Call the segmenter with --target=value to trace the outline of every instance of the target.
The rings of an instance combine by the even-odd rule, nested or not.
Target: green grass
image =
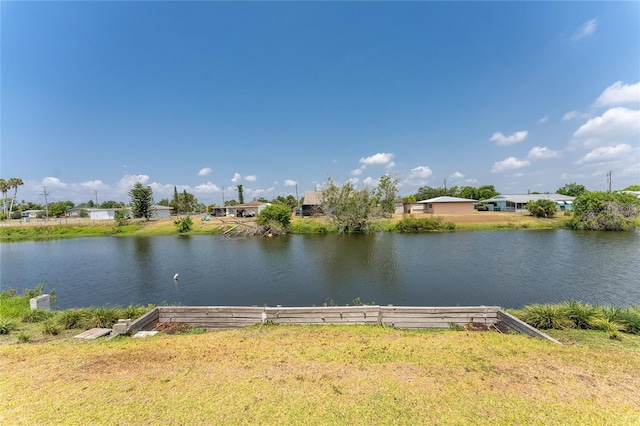
[[[608,339],[606,333],[590,330],[560,330],[554,337],[568,340],[564,346],[519,335],[504,335],[494,332],[436,331],[402,331],[370,326],[262,326],[192,335],[160,335],[153,338],[86,341],[63,339],[42,344],[0,345],[0,387],[3,397],[2,424],[287,424],[332,425],[405,424],[509,425],[516,424],[566,425],[571,424],[597,425],[602,424],[630,425],[639,423],[640,389],[640,336],[629,336],[620,342]]]

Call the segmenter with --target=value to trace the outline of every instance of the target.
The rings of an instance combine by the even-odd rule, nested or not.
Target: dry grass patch
[[[640,373],[640,343],[627,347],[557,346],[545,341],[517,335],[445,331],[409,332],[362,326],[285,327],[269,326],[186,336],[159,336],[142,340],[125,338],[90,342],[65,340],[37,345],[0,346],[0,424],[430,424],[632,424],[640,422]]]

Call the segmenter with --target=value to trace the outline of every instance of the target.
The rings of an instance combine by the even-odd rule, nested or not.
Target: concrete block
[[[49,294],[45,294],[30,299],[30,306],[31,310],[35,310],[38,309],[48,311],[50,310],[50,296]]]

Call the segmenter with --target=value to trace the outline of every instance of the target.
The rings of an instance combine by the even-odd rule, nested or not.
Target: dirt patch
[[[154,326],[152,330],[155,331],[160,331],[169,334],[183,333],[188,331],[194,328],[188,324],[184,323],[162,322],[157,322]]]

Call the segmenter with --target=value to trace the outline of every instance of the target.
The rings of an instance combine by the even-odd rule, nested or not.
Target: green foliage
[[[634,220],[637,218],[640,211],[640,200],[632,195],[624,193],[614,193],[597,191],[595,192],[583,193],[574,200],[574,214],[572,219],[568,223],[571,228],[582,230],[597,230],[614,231],[631,230],[635,228]]]
[[[601,310],[589,304],[585,304],[575,301],[568,301],[563,304],[566,317],[573,323],[572,327],[579,329],[595,329],[599,320],[603,318]]]
[[[59,217],[63,214],[68,210],[72,209],[76,205],[71,201],[61,201],[57,202],[51,203],[48,206],[49,217]]]
[[[18,341],[21,343],[30,343],[32,340],[31,336],[25,332],[23,331],[21,331],[17,336]]]
[[[305,220],[303,221],[295,221],[290,224],[290,232],[297,234],[321,233],[325,233],[330,232],[336,230],[324,222],[320,222],[309,220]]]
[[[433,217],[417,218],[412,215],[403,217],[396,225],[396,230],[403,233],[416,233],[433,231],[444,230],[455,230],[455,224],[451,222],[443,222],[443,217]]]
[[[128,225],[129,223],[130,213],[129,209],[125,208],[117,209],[114,213],[114,217],[116,224],[118,227]]]
[[[17,328],[16,322],[7,318],[0,318],[0,335],[4,335],[9,334],[9,333]]]
[[[236,186],[238,187],[237,188],[239,204],[244,204],[244,199],[243,186],[244,185],[240,184]]]
[[[565,308],[565,306],[545,304],[526,305],[522,311],[518,312],[517,316],[531,326],[541,329],[563,329],[571,327],[572,322],[567,318]]]
[[[78,211],[78,216],[81,218],[88,218],[89,216],[89,214],[87,210],[86,209],[82,209]]]
[[[49,317],[49,312],[43,310],[38,309],[34,310],[30,310],[22,316],[22,322],[33,323],[41,322],[45,320]]]
[[[259,214],[257,218],[257,224],[263,226],[274,223],[277,224],[285,230],[289,229],[290,224],[291,220],[291,209],[288,205],[284,204],[272,204],[272,205],[265,207]]]
[[[322,210],[328,214],[340,233],[368,233],[371,229],[371,221],[376,218],[388,216],[391,209],[395,209],[395,197],[398,180],[384,174],[379,180],[378,186],[374,189],[356,189],[351,181],[339,186],[329,177],[328,186],[323,192],[323,203]]]
[[[154,201],[153,196],[152,189],[150,186],[144,187],[141,182],[136,182],[133,188],[129,191],[131,210],[134,218],[143,218],[148,220],[155,215]]]
[[[478,211],[487,211],[489,210],[488,206],[479,204],[476,209]]]
[[[556,210],[556,206],[554,202],[550,200],[540,199],[535,201],[529,201],[526,205],[526,209],[530,212],[532,216],[536,217],[551,218],[555,216]]]
[[[56,319],[52,317],[47,319],[43,322],[43,334],[54,335],[59,335],[62,330],[62,326],[55,320]]]
[[[88,329],[95,328],[110,328],[116,323],[119,318],[118,315],[117,310],[113,308],[99,307],[93,307],[87,309],[83,317],[82,328]]]
[[[56,317],[57,322],[62,328],[67,329],[72,329],[81,328],[82,326],[85,315],[85,311],[81,309],[76,308],[72,308],[63,311],[59,313]]]
[[[640,191],[640,185],[631,185],[623,189],[625,191]]]
[[[190,231],[193,226],[193,222],[190,216],[185,216],[183,217],[179,217],[174,220],[173,223],[180,233],[184,233]]]
[[[563,195],[576,197],[584,193],[588,192],[585,186],[579,184],[575,183],[569,183],[560,188],[556,192],[557,194],[561,194]]]

